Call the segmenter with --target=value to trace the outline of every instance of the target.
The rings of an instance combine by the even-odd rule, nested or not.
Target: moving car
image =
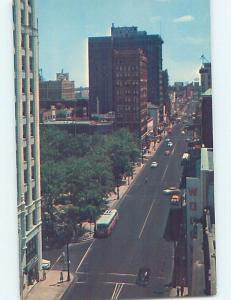
[[[171,195],[180,193],[180,190],[178,188],[174,187],[170,187],[165,189],[164,188],[163,193],[166,195]]]
[[[190,138],[186,138],[186,142],[190,142],[192,140]]]
[[[181,134],[183,134],[184,136],[185,132],[184,129],[183,131],[182,129]]]
[[[169,140],[171,139],[167,138],[165,140],[167,143],[171,141]]]
[[[171,198],[170,203],[173,205],[179,205],[181,200],[181,196],[178,194],[173,194]]]
[[[168,141],[168,147],[172,147],[173,145],[174,144],[170,141],[169,143]]]
[[[139,269],[136,280],[136,284],[143,286],[147,286],[149,283],[151,272],[150,268],[144,267],[143,267]]]
[[[44,270],[49,270],[51,267],[51,262],[48,260],[42,259],[41,268]]]
[[[155,162],[152,162],[150,167],[153,168],[157,167],[158,165],[158,163],[154,161]]]

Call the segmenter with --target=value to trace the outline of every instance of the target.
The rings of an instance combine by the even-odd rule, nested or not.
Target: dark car
[[[147,286],[149,283],[151,271],[150,269],[146,267],[141,267],[143,268],[140,268],[137,275],[136,284],[143,286]]]

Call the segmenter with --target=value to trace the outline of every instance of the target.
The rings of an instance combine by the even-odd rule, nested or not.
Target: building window
[[[27,160],[27,153],[26,148],[23,148],[23,154],[24,162],[28,161]]]
[[[25,48],[25,34],[22,33],[21,36],[21,47],[24,48]]]
[[[34,128],[33,124],[31,124],[30,129],[30,136],[33,137],[34,137]]]
[[[29,13],[28,16],[28,24],[31,28],[32,24],[32,13]]]
[[[29,49],[32,49],[32,36],[29,36]]]
[[[24,79],[22,79],[22,93],[25,94],[26,92],[26,80]]]
[[[31,179],[34,180],[35,178],[35,173],[34,166],[32,166],[31,169]]]
[[[33,69],[33,59],[34,58],[30,57],[30,70],[32,73]]]
[[[29,263],[32,258],[37,254],[37,236],[33,237],[27,244],[26,255],[26,262]]]
[[[27,190],[24,194],[24,201],[27,206],[28,203],[28,194]]]
[[[36,187],[32,188],[32,200],[35,201],[37,199],[36,194],[36,188],[34,188]]]
[[[37,210],[35,210],[37,209],[33,210],[33,216],[32,214],[33,220],[33,225],[36,225],[38,222],[37,218],[38,220],[37,215]]]
[[[31,149],[31,157],[33,160],[35,153],[34,144],[33,146],[32,144]]]
[[[30,114],[32,117],[34,113],[34,109],[33,102],[30,102]]]
[[[21,10],[21,24],[24,25],[24,10]]]
[[[25,71],[26,67],[25,60],[26,62],[25,57],[23,54],[22,59],[22,71]]]
[[[33,93],[33,79],[30,79],[30,93]]]
[[[26,139],[27,131],[27,125],[23,125],[23,139]],[[26,150],[26,149],[25,148],[25,150]]]
[[[26,231],[29,231],[29,215],[27,215],[26,218]]]
[[[24,170],[24,183],[27,183],[27,170],[28,169]]]

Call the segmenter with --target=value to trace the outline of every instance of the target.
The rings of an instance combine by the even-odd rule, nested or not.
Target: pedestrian
[[[43,270],[43,280],[46,280],[46,272],[47,271]]]
[[[177,297],[181,296],[180,295],[180,287],[178,285],[176,288],[177,293]]]
[[[181,294],[182,298],[184,294],[184,287],[185,286],[181,285]]]
[[[63,282],[63,272],[61,270],[60,275],[60,282]]]

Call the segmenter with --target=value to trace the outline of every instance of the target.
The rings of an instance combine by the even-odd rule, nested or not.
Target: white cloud
[[[161,16],[152,16],[151,18],[150,16],[150,21],[151,23],[155,23],[156,21],[160,21],[161,20]]]
[[[184,15],[186,16],[182,16],[174,19],[173,22],[177,23],[182,22],[192,22],[194,19],[194,17],[190,15]]]

